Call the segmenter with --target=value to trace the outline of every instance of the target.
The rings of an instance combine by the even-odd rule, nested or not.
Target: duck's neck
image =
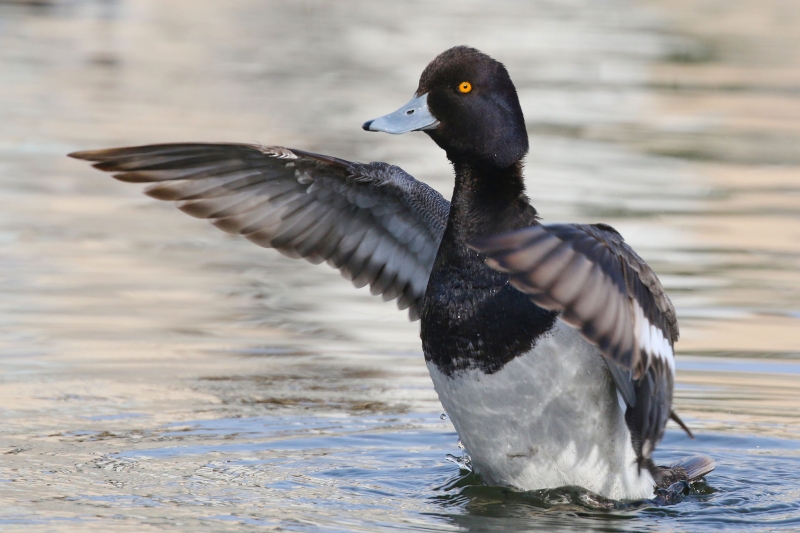
[[[508,274],[491,269],[485,262],[486,257],[466,246],[471,239],[517,229],[536,224],[536,211],[525,196],[520,163],[509,168],[499,169],[477,164],[465,164],[452,159],[456,172],[456,183],[452,199],[449,219],[427,286],[422,311],[421,336],[426,359],[447,375],[452,375],[457,371],[477,368],[486,373],[497,372],[510,360],[529,351],[536,339],[554,325],[556,314],[538,307],[524,294],[508,284]]]
[[[536,210],[531,206],[525,193],[521,161],[507,168],[497,168],[489,165],[457,159],[451,159],[455,171],[456,177],[447,230],[445,238],[462,244],[473,238],[495,234],[536,224]]]

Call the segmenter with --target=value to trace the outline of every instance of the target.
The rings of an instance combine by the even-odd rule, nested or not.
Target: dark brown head
[[[515,88],[504,65],[472,47],[458,46],[443,52],[426,67],[421,76],[415,98],[396,112],[364,124],[365,130],[404,133],[408,131],[425,131],[446,152],[451,161],[485,164],[500,168],[510,167],[524,157],[528,149],[528,141],[522,112]]]

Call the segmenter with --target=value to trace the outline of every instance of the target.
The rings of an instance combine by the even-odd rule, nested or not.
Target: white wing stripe
[[[645,316],[642,308],[635,299],[631,299],[631,304],[634,310],[636,340],[640,350],[652,357],[657,357],[667,364],[673,376],[675,375],[674,352],[672,345],[664,335],[661,329],[653,325]],[[649,363],[650,357],[646,358]]]

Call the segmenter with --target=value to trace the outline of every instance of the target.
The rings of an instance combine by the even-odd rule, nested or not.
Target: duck
[[[701,454],[658,467],[652,457],[670,418],[691,434],[672,408],[675,374],[674,345],[680,335],[675,310],[656,274],[613,227],[603,224],[544,224],[525,192],[523,165],[529,144],[522,108],[506,66],[473,47],[455,46],[438,55],[424,69],[412,99],[398,110],[362,124],[363,130],[393,134],[424,132],[444,151],[456,174],[451,201],[398,167],[380,162],[360,163],[286,147],[236,143],[170,143],[69,153],[124,182],[147,184],[145,195],[173,203],[182,211],[254,243],[315,264],[326,262],[353,283],[397,304],[413,320],[419,320],[423,353],[435,390],[476,473],[485,484],[527,491],[575,486],[613,500],[642,500],[673,483],[698,480],[714,469],[714,460]]]

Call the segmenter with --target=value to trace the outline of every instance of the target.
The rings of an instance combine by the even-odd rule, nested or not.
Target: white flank
[[[432,362],[427,365],[440,400],[456,429],[477,473],[489,484],[532,490],[565,486],[579,486],[611,499],[638,499],[652,497],[654,489],[653,477],[645,470],[639,471],[629,433],[610,372],[598,350],[583,339],[578,331],[559,320],[551,333],[538,340],[532,351],[509,362],[501,370],[488,375],[476,369],[445,376]]]

